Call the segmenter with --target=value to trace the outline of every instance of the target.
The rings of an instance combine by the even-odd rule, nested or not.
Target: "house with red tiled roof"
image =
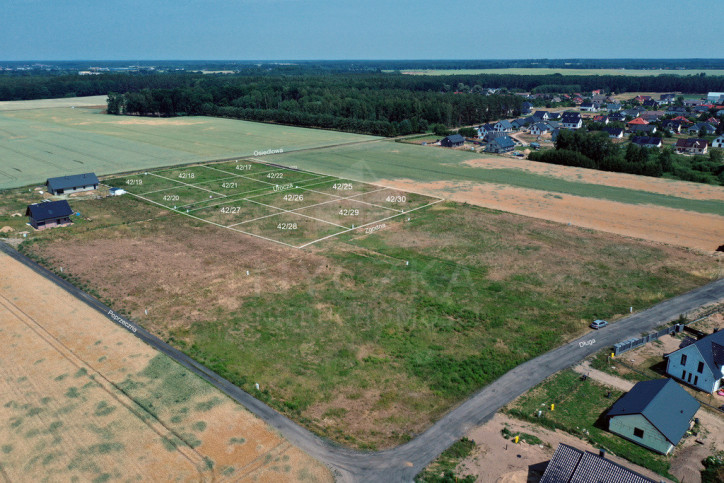
[[[678,121],[682,123],[691,123],[692,121],[683,116],[678,116],[672,119],[674,121]]]
[[[627,123],[629,125],[645,125],[650,124],[646,120],[640,117],[638,117],[632,120]]]

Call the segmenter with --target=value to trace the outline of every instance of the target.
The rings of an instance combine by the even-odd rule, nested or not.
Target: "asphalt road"
[[[647,310],[625,318],[598,331],[592,331],[573,341],[516,367],[456,407],[423,433],[404,445],[381,452],[361,452],[345,448],[324,440],[310,432],[129,320],[111,316],[110,308],[34,262],[5,244],[0,242],[0,250],[57,284],[79,299],[108,316],[111,321],[129,330],[148,344],[169,356],[225,393],[276,429],[292,443],[329,466],[339,481],[350,482],[361,481],[408,482],[433,459],[471,429],[487,421],[504,405],[557,372],[572,366],[592,354],[617,342],[651,331],[655,328],[703,305],[724,300],[724,278],[657,305]]]

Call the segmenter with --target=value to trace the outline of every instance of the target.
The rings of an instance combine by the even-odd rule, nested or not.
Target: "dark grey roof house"
[[[97,176],[93,173],[85,173],[83,174],[51,178],[47,178],[46,185],[49,193],[56,195],[61,194],[69,194],[75,192],[92,190],[97,189],[99,182]]]
[[[458,147],[464,145],[464,137],[459,134],[454,134],[441,139],[441,145],[445,147]]]
[[[613,405],[606,415],[610,431],[642,446],[662,454],[668,454],[679,442],[689,428],[692,420],[701,405],[697,400],[671,379],[659,379],[639,382]]]
[[[73,212],[66,200],[46,202],[29,205],[26,210],[26,216],[28,216],[30,225],[39,230],[52,227],[66,225],[71,223],[70,217]]]
[[[515,147],[515,143],[512,138],[508,136],[504,136],[491,140],[486,148],[486,152],[501,153],[512,151]]]
[[[622,128],[610,127],[605,127],[601,130],[609,134],[610,139],[611,138],[619,139],[623,138],[624,133],[624,129]]]
[[[662,139],[657,137],[636,136],[632,138],[631,142],[637,145],[648,148],[660,148],[662,145]]]
[[[560,443],[548,465],[539,483],[657,483],[657,482],[603,457],[587,451],[585,452],[568,445]]]
[[[533,119],[534,117],[536,121],[544,120],[548,120],[549,118],[549,113],[546,111],[535,111],[532,115]]]

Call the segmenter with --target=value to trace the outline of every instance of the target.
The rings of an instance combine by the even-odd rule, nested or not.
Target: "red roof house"
[[[646,125],[650,124],[644,119],[640,117],[638,117],[632,120],[627,123],[629,125]]]

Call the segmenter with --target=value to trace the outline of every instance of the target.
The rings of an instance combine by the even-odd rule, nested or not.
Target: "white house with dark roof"
[[[99,181],[97,177],[94,173],[84,173],[84,174],[65,176],[62,177],[48,178],[46,182],[47,191],[54,195],[67,194],[82,191],[94,190],[98,188]]]
[[[513,126],[510,121],[506,120],[501,120],[496,123],[493,127],[494,127],[494,131],[499,132],[512,132],[513,128]]]
[[[579,113],[575,112],[564,112],[561,121],[561,127],[567,129],[578,129],[582,127],[582,119]]]
[[[606,414],[609,431],[642,446],[665,455],[671,452],[691,426],[691,421],[701,405],[697,400],[670,378],[639,382],[614,404]]]
[[[713,393],[722,387],[721,381],[724,376],[724,331],[717,331],[691,344],[664,356],[667,360],[666,373],[670,376],[706,392]]]
[[[724,135],[720,135],[719,137],[715,138],[712,142],[712,147],[720,148],[724,148]]]

